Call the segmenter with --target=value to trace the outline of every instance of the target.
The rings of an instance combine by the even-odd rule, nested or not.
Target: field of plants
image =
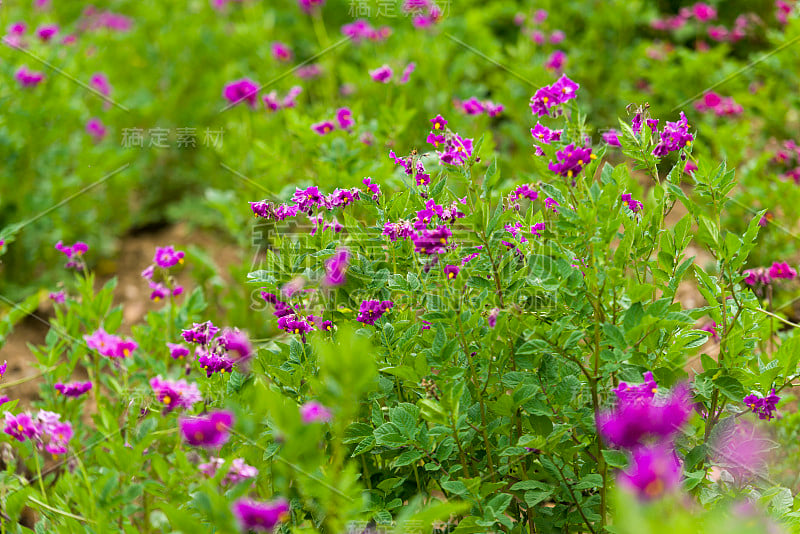
[[[507,533],[710,534],[800,533],[800,277],[800,5],[791,0],[572,0],[185,0],[5,0],[0,12],[0,534],[25,532],[427,534]]]

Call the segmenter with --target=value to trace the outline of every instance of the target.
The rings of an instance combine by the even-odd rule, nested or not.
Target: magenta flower
[[[348,107],[344,107],[337,110],[336,115],[336,119],[339,125],[339,127],[346,130],[350,128],[354,123],[351,110]]]
[[[28,414],[24,413],[15,416],[9,412],[5,412],[5,425],[4,432],[9,435],[15,438],[20,442],[24,442],[26,438],[32,438],[38,434],[37,429],[33,421]]]
[[[581,171],[591,160],[597,158],[592,153],[591,147],[579,147],[572,143],[556,153],[557,162],[549,162],[548,168],[559,175],[571,178],[580,173]]]
[[[324,4],[325,0],[298,0],[299,5],[306,13],[310,13],[314,10],[321,7]]]
[[[55,292],[51,292],[48,297],[55,303],[64,303],[66,299],[66,295],[65,295],[64,291],[59,291]]]
[[[770,268],[768,273],[770,278],[775,279],[786,279],[791,280],[797,277],[797,271],[790,266],[787,262],[774,262]]]
[[[284,43],[275,41],[271,46],[271,51],[273,58],[281,62],[286,62],[290,61],[293,57],[293,53],[290,47]]]
[[[700,329],[709,333],[712,339],[716,342],[720,342],[720,337],[718,331],[718,326],[716,322],[710,321],[702,326]]]
[[[244,101],[248,102],[252,108],[256,108],[258,99],[257,94],[259,89],[257,84],[252,80],[248,78],[244,78],[230,83],[225,86],[223,93],[223,97],[234,105],[238,104]]]
[[[346,281],[346,273],[350,255],[346,248],[338,248],[333,257],[326,261],[325,266],[326,272],[323,283],[328,286],[338,286],[343,285]]]
[[[575,98],[576,93],[580,86],[576,83],[569,79],[566,75],[562,75],[560,79],[550,86],[545,86],[537,90],[530,102],[530,106],[533,114],[539,116],[549,115],[549,110],[554,107],[564,103]]]
[[[756,424],[747,420],[739,419],[731,426],[723,425],[714,433],[714,437],[708,448],[711,453],[710,458],[718,468],[722,469],[731,475],[737,485],[742,486],[760,476],[767,475],[769,469],[768,454],[772,446],[771,440],[761,432]]]
[[[209,350],[202,346],[196,348],[195,353],[199,366],[204,369],[209,379],[213,374],[218,373],[232,372],[234,361],[224,354],[219,353],[216,349]]]
[[[494,328],[496,325],[497,319],[499,315],[500,310],[497,308],[493,308],[490,312],[487,317],[487,321],[488,325],[490,328]]]
[[[226,328],[218,339],[220,345],[225,351],[238,353],[238,362],[249,360],[252,356],[253,352],[253,348],[248,337],[244,333],[237,329],[230,329]]]
[[[176,251],[171,245],[166,247],[157,247],[153,260],[155,264],[162,268],[167,269],[177,264],[182,264],[184,260],[185,255],[183,251]]]
[[[7,369],[7,361],[3,360],[5,361],[1,364],[0,365],[0,379],[4,375]]]
[[[27,30],[27,26],[24,22],[20,22],[12,23],[8,28],[8,33],[11,35],[23,35]]]
[[[440,226],[432,230],[423,229],[419,232],[411,234],[411,238],[415,246],[415,252],[431,255],[436,254],[442,254],[446,252],[449,244],[448,239],[452,236],[452,232],[445,226]]]
[[[369,191],[372,193],[372,200],[377,201],[381,193],[380,186],[376,184],[371,182],[371,178],[368,177],[363,179],[362,183],[364,183]]]
[[[111,91],[111,87],[109,82],[105,74],[100,73],[96,73],[90,78],[89,85],[94,89],[103,95],[108,96]]]
[[[222,411],[216,411],[204,416],[179,419],[179,425],[184,441],[191,445],[209,448],[215,448],[220,447],[228,441],[230,435],[229,430],[234,421],[232,412]]]
[[[362,302],[356,320],[365,324],[373,325],[389,310],[394,306],[394,303],[390,301],[367,300]]]
[[[312,130],[313,130],[320,135],[325,135],[329,133],[335,129],[334,123],[330,121],[321,121],[323,122],[316,123],[311,126]]]
[[[36,33],[40,40],[44,42],[49,42],[54,36],[58,34],[59,30],[59,26],[55,24],[50,24],[46,25],[43,25],[36,29]]]
[[[692,14],[698,21],[703,22],[707,22],[716,19],[717,15],[717,11],[711,6],[704,3],[700,2],[692,6]]]
[[[626,204],[628,208],[631,212],[636,213],[642,210],[643,206],[642,202],[633,199],[631,194],[626,193],[621,195],[621,201]]]
[[[45,77],[43,73],[41,72],[32,71],[28,70],[27,66],[23,65],[15,73],[15,77],[22,87],[34,87],[43,81]]]
[[[320,422],[329,422],[332,418],[332,412],[326,407],[315,401],[308,401],[300,407],[300,411],[303,423],[308,424]]]
[[[182,345],[179,344],[167,343],[167,347],[169,348],[171,358],[178,360],[186,358],[190,354],[190,350]]]
[[[771,278],[768,271],[762,267],[752,269],[748,269],[743,272],[746,276],[744,283],[751,286],[765,286],[771,284]]]
[[[322,73],[321,67],[317,64],[311,64],[298,67],[295,71],[295,75],[302,79],[312,79],[317,77],[321,75]]]
[[[363,19],[358,19],[352,23],[343,25],[341,29],[342,34],[350,38],[354,44],[358,44],[365,40],[376,42],[382,41],[386,39],[391,35],[392,31],[390,27],[386,26],[379,28],[373,28],[369,22]]]
[[[58,382],[53,386],[58,392],[67,397],[78,397],[91,390],[93,385],[91,381],[87,381],[85,382],[78,382],[64,383]]]
[[[202,323],[194,323],[191,329],[182,330],[182,336],[185,341],[189,343],[193,343],[203,345],[208,345],[220,329],[215,326],[209,321]]]
[[[603,141],[607,143],[610,146],[620,147],[621,145],[618,136],[618,134],[614,128],[603,133],[602,136]]]
[[[449,280],[453,279],[457,277],[460,271],[459,267],[455,265],[446,265],[443,270],[445,277]]]
[[[656,398],[655,394],[657,387],[652,379],[652,375],[645,375],[646,382],[639,386],[629,386],[624,383],[620,384],[621,391],[617,390],[618,403],[613,411],[600,413],[597,418],[598,430],[610,444],[617,447],[634,448],[650,440],[663,441],[677,434],[683,424],[687,421],[692,409],[692,405],[688,389],[682,386],[675,389],[669,396]]]
[[[189,384],[184,380],[172,381],[162,379],[160,375],[151,379],[149,383],[159,401],[164,404],[164,412],[168,413],[177,408],[181,408],[189,409],[196,403],[202,401],[202,397],[196,383]]]
[[[564,41],[565,37],[566,37],[564,32],[560,30],[556,30],[551,33],[550,38],[550,42],[555,45],[559,44]]]
[[[229,469],[222,481],[223,484],[228,485],[237,483],[241,481],[255,478],[258,474],[258,469],[245,463],[244,459],[238,458],[232,461]],[[211,457],[208,463],[198,465],[198,469],[207,476],[211,477],[215,476],[217,470],[225,464],[225,460],[221,458]]]
[[[105,332],[104,328],[99,328],[97,331],[90,335],[83,336],[89,349],[96,350],[103,356],[111,358],[127,358],[137,347],[136,342],[130,339],[125,339]]]
[[[540,222],[533,225],[532,225],[530,230],[532,234],[538,237],[541,237],[540,231],[544,231],[546,229],[546,225],[544,222]]]
[[[619,484],[633,491],[641,498],[646,500],[658,498],[671,491],[679,485],[681,478],[681,466],[673,449],[665,444],[659,444],[652,446],[639,448],[634,451],[630,467],[619,475]]]
[[[107,130],[104,124],[97,118],[92,118],[87,122],[86,126],[86,130],[89,135],[97,142],[101,141],[107,134]]]
[[[560,50],[556,50],[550,55],[544,64],[544,68],[548,70],[559,71],[563,70],[564,63],[566,62],[566,54]]]
[[[373,80],[380,83],[388,83],[393,75],[393,70],[387,65],[385,64],[373,70],[369,71],[369,73]]]
[[[753,413],[757,413],[762,420],[770,420],[774,417],[774,413],[777,404],[780,400],[780,397],[775,394],[774,387],[768,396],[764,397],[759,397],[752,394],[747,396],[743,399],[743,403],[749,407]]]
[[[414,71],[417,65],[413,62],[411,62],[404,68],[400,81],[397,83],[405,84],[410,80],[410,76]]]
[[[232,510],[243,530],[271,532],[275,526],[288,518],[290,513],[289,503],[284,499],[280,499],[270,502],[259,502],[243,498],[234,502]]]

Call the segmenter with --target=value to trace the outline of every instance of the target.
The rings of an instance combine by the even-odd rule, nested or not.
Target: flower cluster
[[[572,143],[562,149],[556,152],[556,162],[549,162],[548,167],[551,171],[568,178],[573,178],[583,170],[583,169],[591,160],[596,159],[596,155],[592,154],[592,147],[579,147]]]
[[[333,257],[326,261],[325,266],[326,273],[323,282],[327,286],[338,286],[343,285],[346,281],[346,273],[350,255],[346,248],[339,248],[335,253]]]
[[[414,155],[410,155],[404,158],[401,158],[396,155],[394,151],[390,151],[389,155],[397,165],[403,168],[406,175],[413,177],[417,185],[420,186],[428,185],[430,182],[430,174],[426,172],[426,170],[420,158],[419,158]]]
[[[796,184],[800,184],[800,147],[792,140],[783,141],[783,148],[777,151],[771,161],[782,167],[784,178],[791,178]]]
[[[185,342],[197,345],[195,352],[199,366],[206,371],[207,377],[211,377],[215,373],[231,372],[235,364],[246,364],[252,356],[253,350],[248,337],[237,329],[224,329],[218,337],[219,328],[208,321],[204,323],[194,323],[192,328],[183,330],[181,335]],[[185,353],[180,346],[170,345],[172,358],[184,357]]]
[[[342,34],[351,38],[351,41],[357,44],[365,40],[369,40],[375,42],[385,41],[392,33],[392,28],[385,26],[378,28],[373,28],[369,22],[363,19],[358,19],[351,23],[343,25],[340,30]]]
[[[336,115],[336,123],[330,120],[321,121],[312,125],[311,127],[318,135],[325,135],[337,129],[337,124],[340,129],[345,130],[349,130],[354,123],[351,110],[346,107],[337,110]]]
[[[738,115],[743,112],[743,107],[735,102],[732,97],[723,97],[714,92],[708,92],[699,100],[695,102],[694,106],[696,110],[702,113],[712,112],[717,116],[725,116]]]
[[[321,423],[329,422],[332,418],[332,413],[328,408],[316,401],[309,401],[302,405],[300,409],[301,418],[304,424]]]
[[[84,336],[88,349],[95,350],[101,355],[110,358],[127,358],[139,346],[136,342],[129,338],[124,338],[107,333],[103,328],[100,328],[92,334]]]
[[[392,301],[386,301],[368,300],[362,302],[356,320],[365,324],[373,325],[389,310],[395,305]]]
[[[680,467],[672,441],[691,414],[692,405],[688,389],[684,386],[679,386],[666,396],[658,395],[658,386],[653,377],[650,371],[644,373],[644,382],[635,386],[621,382],[614,392],[617,398],[617,404],[614,410],[600,413],[597,418],[598,431],[610,445],[632,450],[632,462],[629,470],[620,476],[620,483],[636,490],[642,498],[655,498],[674,488],[680,480]]]
[[[564,63],[565,65],[567,57],[566,53],[560,50],[556,50],[548,57],[543,66],[547,70],[559,72],[563,71]]]
[[[554,141],[560,141],[563,131],[564,130],[553,130],[537,122],[534,128],[530,130],[532,136],[537,143],[550,144]],[[536,149],[535,155],[540,156],[544,155],[544,152],[539,144],[534,144]]]
[[[59,240],[54,247],[61,252],[67,257],[68,261],[65,266],[67,268],[74,268],[78,270],[85,270],[85,264],[82,258],[84,253],[88,252],[88,246],[86,243],[79,241],[72,245],[64,245],[62,241]]]
[[[160,376],[150,379],[150,385],[154,392],[159,402],[163,403],[164,407],[164,412],[168,413],[177,408],[182,408],[189,409],[196,403],[202,401],[202,397],[196,384],[190,384],[183,380],[173,381],[165,380]]]
[[[680,120],[676,122],[667,122],[660,134],[660,140],[651,153],[658,158],[666,156],[669,152],[677,151],[689,146],[695,138],[688,132],[689,124],[684,112],[680,112]]]
[[[370,77],[376,82],[385,84],[390,82],[394,76],[394,72],[390,66],[385,64],[381,66],[369,71]],[[411,75],[417,66],[412,62],[407,64],[397,82],[399,84],[406,84],[409,80]]]
[[[278,317],[278,327],[288,333],[300,335],[303,342],[305,342],[305,334],[315,330],[316,317],[312,315],[304,316],[300,313],[300,309],[299,305],[291,306],[287,303],[278,299],[274,294],[262,291],[261,296],[266,302],[274,306],[274,310],[273,315]]]
[[[79,397],[92,389],[93,385],[91,381],[86,381],[84,382],[76,382],[66,383],[58,382],[54,385],[54,389],[66,397],[72,397],[74,398]]]
[[[141,275],[148,283],[151,290],[150,299],[157,302],[170,296],[174,297],[183,293],[184,288],[175,281],[168,271],[168,270],[176,265],[184,263],[185,252],[176,250],[171,246],[165,247],[157,247],[152,264],[143,270]],[[158,268],[159,277],[156,281],[156,268]]]
[[[797,276],[797,271],[786,262],[774,262],[770,268],[761,267],[745,270],[743,274],[745,275],[744,283],[757,289],[771,284],[774,279],[794,280]]]
[[[294,55],[290,46],[282,42],[276,41],[271,44],[271,52],[274,59],[280,62],[286,62],[291,61]]]
[[[272,91],[262,96],[262,101],[268,111],[273,112],[283,109],[294,108],[296,105],[296,99],[302,92],[302,88],[299,86],[294,86],[289,89],[286,95],[281,98],[275,90]]]
[[[633,199],[631,194],[626,193],[621,195],[621,201],[627,205],[627,207],[631,212],[636,213],[642,210],[643,206],[642,202]]]
[[[463,138],[446,127],[447,122],[441,115],[437,115],[435,118],[431,119],[432,129],[427,138],[427,142],[437,148],[437,156],[438,154],[441,163],[457,166],[465,164],[472,155],[473,147],[472,139]],[[442,150],[438,150],[441,145]]]
[[[553,85],[542,87],[536,91],[530,102],[530,106],[533,114],[537,116],[550,116],[550,109],[576,98],[576,93],[580,86],[563,74]]]
[[[464,101],[454,100],[454,106],[459,110],[468,115],[475,115],[486,114],[491,117],[494,117],[498,115],[504,110],[504,106],[501,104],[496,104],[490,100],[480,101],[474,96]]]
[[[4,432],[22,442],[28,439],[34,442],[38,449],[46,451],[55,457],[62,454],[66,454],[69,442],[73,436],[72,423],[60,421],[60,414],[43,410],[40,410],[34,419],[27,413],[21,413],[16,416],[7,411],[5,415],[5,425]]]
[[[743,402],[752,412],[758,414],[760,420],[770,420],[774,417],[774,413],[777,404],[780,400],[779,396],[775,394],[775,390],[773,388],[768,396],[762,397],[757,396],[752,394],[744,397]]]
[[[258,469],[245,463],[244,459],[237,458],[232,461],[229,469],[222,481],[223,485],[228,485],[235,484],[244,480],[252,479],[258,476]],[[218,470],[225,465],[225,460],[217,457],[211,457],[207,463],[199,464],[198,469],[204,474],[209,477],[215,476]]]

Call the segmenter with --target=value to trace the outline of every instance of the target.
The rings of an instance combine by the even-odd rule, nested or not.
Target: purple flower
[[[123,339],[117,336],[106,333],[103,328],[99,328],[97,331],[90,335],[83,336],[88,348],[93,350],[97,350],[100,355],[111,358],[127,358],[137,347],[136,342],[130,339]]]
[[[95,139],[95,143],[100,141],[107,135],[107,130],[104,124],[97,118],[92,118],[87,122],[86,127],[86,132]]]
[[[4,375],[7,369],[7,361],[3,360],[5,361],[1,364],[0,365],[0,379]]]
[[[287,62],[292,60],[293,54],[291,48],[287,45],[281,42],[277,42],[277,41],[271,44],[271,51],[273,58],[281,62]]]
[[[234,502],[232,509],[233,513],[238,520],[243,530],[261,531],[268,532],[272,531],[276,525],[289,517],[290,511],[289,503],[284,499],[280,499],[270,502],[259,502],[243,498]]]
[[[771,447],[771,442],[752,421],[737,419],[732,426],[722,425],[715,429],[714,437],[708,448],[711,453],[710,458],[718,468],[723,469],[733,477],[735,483],[740,487],[758,477],[768,474],[768,454]]]
[[[413,62],[410,62],[404,69],[400,80],[398,83],[402,84],[406,84],[409,80],[410,76],[414,71],[417,65]]]
[[[312,124],[311,128],[319,135],[325,135],[329,133],[335,129],[334,123],[328,120]]]
[[[499,315],[500,310],[497,308],[493,308],[490,312],[487,317],[487,321],[488,325],[490,328],[494,328],[496,325],[497,319]]]
[[[433,130],[438,131],[444,131],[447,122],[441,115],[437,115],[434,119],[431,119],[432,125]]]
[[[298,0],[299,5],[306,13],[310,13],[315,9],[320,7],[324,4],[325,0]]]
[[[56,303],[64,303],[66,299],[66,297],[65,292],[60,290],[61,291],[53,292],[49,293],[49,298],[55,302]]]
[[[629,386],[625,384],[625,390],[617,391],[618,403],[613,411],[600,413],[597,418],[598,429],[605,439],[615,447],[633,448],[652,439],[663,441],[677,434],[683,424],[687,421],[692,409],[691,401],[688,389],[681,385],[668,396],[662,397],[655,397],[656,387],[651,375],[645,375],[646,382],[639,386]]]
[[[633,491],[641,498],[647,500],[660,497],[677,487],[681,478],[681,467],[673,448],[665,444],[658,444],[651,446],[638,448],[634,451],[630,467],[619,475],[620,485]]]
[[[171,358],[178,360],[183,359],[190,354],[190,350],[182,345],[179,344],[167,343],[167,347],[169,348]]]
[[[560,175],[568,178],[572,178],[578,174],[591,160],[597,158],[592,153],[591,147],[577,147],[573,142],[561,150],[556,152],[556,156],[557,162],[550,162],[547,167],[552,171]]]
[[[797,277],[797,271],[790,266],[787,262],[774,262],[770,268],[768,273],[771,279],[786,279],[791,280]]]
[[[556,50],[550,55],[544,64],[544,68],[548,70],[561,71],[566,60],[566,54],[560,50]]]
[[[40,40],[44,42],[49,42],[54,36],[58,34],[59,30],[59,26],[55,24],[50,24],[46,25],[43,25],[37,28],[36,33]]]
[[[54,389],[61,393],[63,395],[69,397],[78,397],[91,390],[93,385],[91,381],[87,381],[85,382],[78,382],[64,383],[58,382],[54,385]]]
[[[765,286],[771,284],[771,278],[768,271],[762,267],[752,269],[748,269],[743,272],[746,276],[744,283],[751,286]]]
[[[483,113],[485,109],[483,103],[473,96],[466,100],[460,103],[461,110],[468,115],[477,115]]]
[[[244,333],[237,329],[230,329],[226,328],[218,339],[220,345],[225,351],[232,352],[236,352],[239,356],[237,360],[239,362],[248,360],[252,357],[253,349],[248,337]]]
[[[232,372],[233,368],[234,362],[224,354],[220,354],[216,349],[209,350],[201,346],[196,348],[195,353],[199,366],[204,369],[209,379],[213,374],[218,373]]]
[[[533,225],[532,225],[530,230],[532,234],[538,236],[536,237],[541,237],[540,231],[544,231],[546,229],[546,225],[544,222],[540,222]]]
[[[693,136],[688,133],[689,125],[685,114],[681,112],[679,121],[675,122],[667,122],[660,135],[660,140],[652,152],[653,155],[660,158],[666,155],[670,152],[680,150],[690,145],[693,140]]]
[[[252,108],[256,108],[258,99],[257,94],[259,89],[257,84],[252,80],[248,78],[244,78],[230,83],[225,86],[222,96],[234,105],[238,104],[244,101],[248,102]]]
[[[698,21],[703,22],[707,22],[716,19],[717,15],[717,11],[711,6],[704,3],[700,2],[692,6],[692,14]]]
[[[716,322],[710,321],[701,327],[700,329],[709,333],[714,341],[719,342],[720,338],[718,331],[718,326]]]
[[[64,254],[69,260],[65,266],[67,268],[75,268],[81,271],[85,266],[85,265],[82,259],[83,254],[88,251],[88,246],[86,243],[79,241],[70,246],[65,246],[60,240],[56,243],[55,248]]]
[[[446,252],[448,248],[448,240],[453,233],[445,226],[440,226],[433,230],[423,229],[419,232],[411,235],[412,240],[415,246],[415,252],[431,255],[436,254],[442,254]]]
[[[332,418],[332,412],[326,407],[315,401],[308,401],[300,407],[300,411],[303,423],[308,424],[320,422],[329,422]]]
[[[457,277],[460,271],[459,267],[455,265],[446,265],[443,270],[445,277],[449,280],[453,279]]]
[[[258,469],[245,463],[244,459],[238,458],[232,461],[229,469],[222,481],[223,484],[228,485],[237,483],[244,480],[255,478],[258,474]],[[207,476],[212,477],[216,474],[217,470],[225,464],[225,460],[221,458],[211,457],[208,463],[198,465],[198,469]]]
[[[96,73],[90,78],[89,85],[94,89],[103,95],[108,96],[111,91],[111,87],[109,82],[105,74],[100,73]]]
[[[371,182],[371,178],[368,177],[363,179],[362,181],[366,186],[368,190],[372,193],[372,200],[377,201],[381,193],[380,186]]]
[[[550,38],[550,42],[555,45],[559,44],[564,41],[565,37],[566,37],[564,32],[560,30],[556,30],[551,33]]]
[[[296,76],[302,79],[312,79],[317,77],[321,75],[322,71],[318,64],[310,64],[299,67],[295,70]]]
[[[374,325],[376,321],[382,317],[386,312],[394,306],[394,303],[390,301],[367,300],[362,302],[356,320],[369,325]]]
[[[346,107],[344,107],[337,110],[336,115],[336,119],[340,127],[341,128],[346,130],[350,128],[354,123],[351,110]]]
[[[369,71],[369,75],[371,76],[374,81],[381,83],[388,83],[391,79],[393,72],[391,68],[385,64],[373,70]]]
[[[338,286],[343,285],[346,281],[346,273],[350,255],[346,248],[338,248],[333,257],[326,261],[325,266],[326,272],[323,283],[328,286]]]
[[[184,260],[185,255],[183,251],[176,251],[171,245],[166,247],[157,247],[153,261],[157,265],[162,268],[167,269],[177,264],[182,264]]]
[[[194,323],[191,329],[182,330],[182,336],[185,341],[189,343],[194,343],[204,345],[209,344],[219,330],[219,328],[215,326],[209,321],[202,323]]]
[[[229,440],[229,429],[233,423],[233,413],[225,411],[211,412],[208,416],[185,418],[179,418],[179,425],[184,440],[190,445],[211,448],[221,447]]]
[[[602,136],[603,141],[607,143],[610,146],[620,147],[621,145],[618,136],[618,134],[614,128],[603,133]]]
[[[20,442],[24,442],[26,437],[28,438],[32,438],[37,435],[38,432],[35,424],[28,414],[24,413],[15,416],[9,412],[5,412],[5,425],[4,432],[15,438]]]
[[[202,397],[196,383],[189,384],[184,380],[172,381],[162,379],[160,375],[151,379],[149,383],[159,401],[164,404],[164,412],[168,413],[175,409],[180,407],[189,409],[196,403],[202,401]]]
[[[777,404],[780,400],[780,397],[775,394],[774,387],[768,396],[764,397],[759,397],[753,394],[746,396],[743,400],[744,404],[748,406],[753,413],[757,413],[762,420],[770,420],[774,417],[774,413]]]
[[[628,208],[631,212],[636,213],[642,210],[643,206],[642,202],[633,199],[631,194],[626,193],[621,195],[621,201],[626,204]]]
[[[549,110],[553,107],[561,104],[575,98],[576,92],[580,86],[576,83],[569,79],[566,75],[562,75],[560,79],[550,86],[545,86],[537,90],[531,99],[530,106],[533,114],[540,116],[549,115]]]
[[[547,197],[544,202],[546,210],[547,209],[549,209],[553,211],[553,213],[558,213],[557,207],[558,208],[559,207],[559,203],[554,199],[550,197]]]

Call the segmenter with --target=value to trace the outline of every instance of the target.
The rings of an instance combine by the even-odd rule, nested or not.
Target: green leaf
[[[612,467],[621,469],[627,467],[628,463],[628,456],[624,452],[617,450],[603,450],[602,454],[607,464]]]

